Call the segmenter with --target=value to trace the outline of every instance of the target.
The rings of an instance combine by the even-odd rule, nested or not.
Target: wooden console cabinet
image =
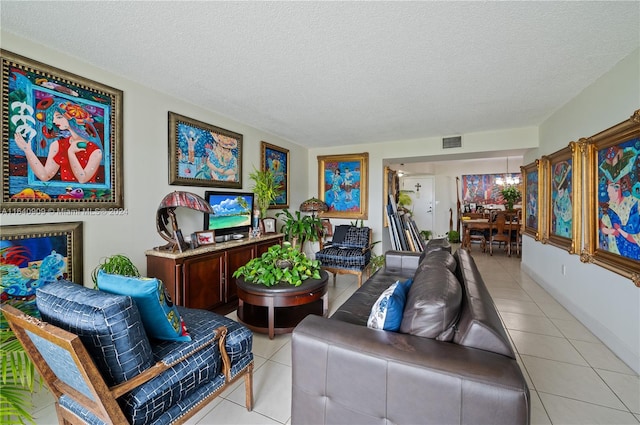
[[[232,277],[234,272],[253,258],[262,255],[270,246],[283,243],[283,234],[270,234],[259,238],[234,240],[201,247],[181,253],[152,249],[145,252],[147,259],[147,275],[161,279],[166,286],[175,304],[187,307],[210,310],[225,314],[234,309],[237,304],[237,294],[236,279]]]

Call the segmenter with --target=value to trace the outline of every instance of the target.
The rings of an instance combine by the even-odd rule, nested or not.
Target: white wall
[[[636,372],[640,374],[640,290],[630,280],[596,265],[581,263],[578,255],[570,255],[561,249],[536,242],[531,237],[525,237],[523,241],[522,269],[527,271],[561,303]],[[569,142],[593,135],[629,118],[636,109],[640,108],[640,54],[637,50],[546,120],[540,127],[540,149],[528,152],[524,159],[526,164],[543,155],[549,154],[565,147]],[[566,270],[566,276],[561,273],[563,265]]]
[[[1,48],[108,85],[123,91],[123,144],[125,216],[55,215],[28,216],[1,214],[1,225],[79,221],[84,222],[84,284],[91,287],[90,272],[102,258],[119,252],[130,257],[142,272],[146,273],[146,260],[144,251],[166,243],[157,233],[155,223],[157,207],[164,196],[173,190],[184,190],[203,195],[206,187],[170,186],[168,182],[168,110],[239,133],[243,135],[243,190],[250,191],[253,183],[247,177],[254,167],[260,168],[260,141],[265,141],[290,150],[290,204],[296,208],[307,196],[308,156],[305,148],[211,112],[92,66],[86,63],[2,31]],[[189,214],[189,210],[177,209],[178,219],[185,235],[202,228],[202,214]],[[270,216],[278,210],[270,210]]]
[[[349,145],[347,140],[344,145],[334,147],[313,149],[309,150],[309,193],[318,195],[318,170],[317,155],[328,155],[351,154],[369,152],[369,190],[368,219],[364,222],[374,230],[374,240],[383,240],[382,246],[375,247],[379,254],[391,248],[387,229],[383,227],[383,163],[392,159],[418,157],[436,157],[441,158],[444,154],[453,156],[466,154],[524,149],[531,149],[538,146],[538,128],[530,127],[487,132],[463,134],[463,148],[443,150],[441,137],[394,141],[357,145]],[[444,176],[454,176],[451,188],[449,193],[437,189],[439,184],[447,184],[446,179],[436,178],[436,199],[439,211],[436,220],[442,220],[443,210],[446,217],[446,230],[448,232],[449,208],[453,208],[454,214],[456,209],[455,184],[455,175],[447,169]],[[331,220],[337,223],[349,223],[350,220]],[[438,176],[442,170],[437,170],[437,165],[434,174]],[[458,175],[467,173],[461,171]]]

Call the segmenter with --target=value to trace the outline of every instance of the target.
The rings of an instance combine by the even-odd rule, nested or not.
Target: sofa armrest
[[[292,423],[361,423],[384,422],[384,418],[390,423],[486,423],[529,424],[529,391],[517,361],[502,355],[410,335],[377,330],[336,320],[309,315],[294,330],[292,340],[293,389],[292,394]]]
[[[385,253],[385,268],[391,273],[397,273],[402,274],[413,273],[417,270],[421,256],[421,252],[402,251],[390,250]]]

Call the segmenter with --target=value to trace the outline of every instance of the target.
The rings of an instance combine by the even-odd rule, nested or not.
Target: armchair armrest
[[[118,398],[161,374],[165,371],[189,358],[203,349],[217,342],[219,347],[223,363],[223,372],[228,381],[230,378],[230,373],[231,363],[225,347],[225,341],[227,329],[224,325],[214,330],[214,334],[212,338],[204,342],[187,353],[178,355],[171,353],[167,356],[154,364],[154,365],[132,378],[109,388],[114,398]]]

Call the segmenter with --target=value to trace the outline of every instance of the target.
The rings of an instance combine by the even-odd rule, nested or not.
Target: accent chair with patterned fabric
[[[178,311],[188,328],[190,341],[155,340],[147,336],[136,303],[130,296],[113,294],[65,281],[60,281],[38,289],[36,300],[42,321],[27,315],[9,305],[2,306],[2,310],[11,327],[56,399],[56,409],[60,424],[78,423],[101,424],[164,424],[183,423],[235,381],[245,377],[246,407],[250,411],[253,407],[252,384],[253,360],[251,331],[237,322],[209,311],[178,307]]]
[[[333,282],[335,286],[336,274],[355,274],[358,278],[358,286],[362,286],[362,277],[364,273],[368,273],[371,258],[372,230],[368,227],[360,227],[348,225],[340,225],[335,228],[331,243],[322,247],[316,254],[315,258],[321,262],[322,269],[333,274]]]

